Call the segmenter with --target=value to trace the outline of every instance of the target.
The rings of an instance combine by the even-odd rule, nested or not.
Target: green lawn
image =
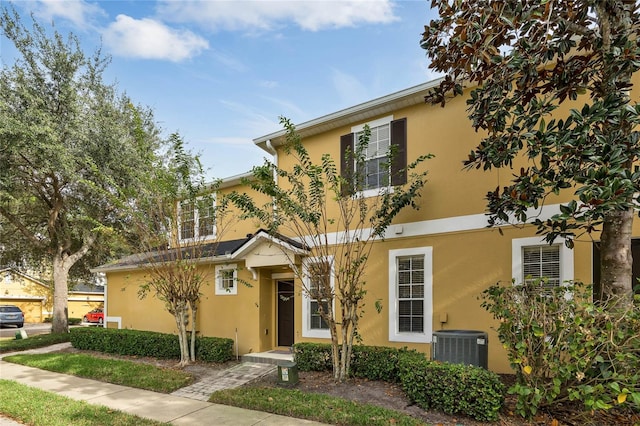
[[[176,370],[159,368],[152,365],[120,360],[99,358],[82,354],[60,353],[47,353],[43,354],[19,354],[3,358],[7,361],[45,370],[73,375],[105,382],[165,393],[170,393],[193,382],[193,376],[185,372]]]
[[[73,400],[69,398],[17,383],[12,381],[0,380],[0,412],[22,423],[37,426],[97,426],[101,425],[118,426],[149,426],[166,424],[131,415],[101,406],[92,405],[85,402]]]
[[[291,417],[307,419],[329,424],[344,425],[392,425],[407,426],[424,425],[424,423],[404,414],[372,405],[368,405],[325,395],[306,393],[296,390],[278,388],[243,387],[214,393],[211,402],[258,410]],[[46,353],[42,354],[18,354],[3,358],[7,361],[42,369],[132,387],[168,393],[192,383],[194,377],[181,371],[162,368],[130,361],[99,358],[84,354],[62,353]],[[48,407],[69,399],[10,382],[0,380],[0,395],[20,394],[19,399],[0,398],[0,411],[28,424],[41,425],[100,425],[159,424],[135,422],[137,418],[79,402],[73,404],[74,411],[67,413],[66,408],[70,403],[60,403],[65,409],[57,411]],[[18,389],[13,386],[27,388],[28,392]],[[23,408],[33,406],[34,410]]]
[[[306,393],[297,390],[278,388],[252,387],[244,387],[219,391],[211,395],[210,402],[252,409],[292,417],[307,419],[328,424],[361,426],[374,425],[387,425],[410,426],[425,425],[422,421],[398,412],[369,404],[360,404],[352,401],[320,394]]]

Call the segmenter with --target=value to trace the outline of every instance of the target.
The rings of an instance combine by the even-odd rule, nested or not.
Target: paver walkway
[[[172,393],[171,395],[184,397],[202,401],[207,401],[212,393],[221,390],[235,388],[271,373],[277,369],[276,365],[270,364],[247,362],[243,362],[228,369],[218,371],[217,374],[206,377],[191,385],[180,389]]]

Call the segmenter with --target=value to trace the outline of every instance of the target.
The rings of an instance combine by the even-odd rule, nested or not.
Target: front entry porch
[[[277,365],[280,362],[289,361],[293,361],[293,354],[290,350],[284,349],[277,349],[258,353],[251,353],[241,356],[241,361],[245,362],[264,363]]]

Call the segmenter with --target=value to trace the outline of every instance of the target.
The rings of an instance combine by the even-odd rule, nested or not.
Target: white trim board
[[[385,233],[384,239],[388,240],[397,238],[434,235],[457,232],[472,231],[486,229],[488,225],[487,214],[481,214],[467,215],[398,224],[393,224],[389,226]],[[541,220],[545,220],[556,214],[560,213],[560,204],[553,204],[537,209],[528,209],[527,215]],[[349,236],[344,232],[334,232],[327,234],[326,238],[329,244],[332,245],[343,243]],[[366,239],[372,229],[368,228],[363,230],[357,235],[362,239]],[[514,221],[507,224],[497,226],[502,227],[511,226],[518,223]],[[355,234],[352,230],[349,234]]]

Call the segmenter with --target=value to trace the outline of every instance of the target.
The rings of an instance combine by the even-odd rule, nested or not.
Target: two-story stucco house
[[[498,372],[510,372],[505,353],[493,329],[495,321],[480,305],[479,296],[489,285],[499,282],[509,285],[522,283],[525,278],[545,276],[558,285],[567,280],[594,281],[594,241],[578,237],[574,249],[568,249],[561,240],[552,245],[545,244],[532,226],[487,228],[485,194],[511,179],[510,170],[463,170],[463,161],[480,140],[467,118],[465,99],[457,97],[444,108],[424,104],[424,95],[439,82],[435,81],[413,87],[296,125],[305,146],[314,159],[329,153],[338,164],[357,133],[368,123],[372,131],[371,143],[380,146],[397,145],[405,163],[429,152],[435,156],[424,164],[429,171],[427,183],[419,200],[420,209],[403,211],[388,230],[384,240],[376,242],[368,262],[366,307],[359,329],[364,344],[414,348],[430,354],[433,331],[468,329],[486,331],[489,337],[488,368]],[[222,238],[220,243],[201,260],[200,267],[211,271],[210,284],[204,288],[199,311],[199,331],[202,335],[226,337],[236,340],[239,354],[266,351],[304,341],[329,342],[329,331],[317,315],[317,302],[306,297],[287,260],[292,256],[301,261],[309,254],[303,246],[284,236],[273,236],[259,229],[259,224],[245,221],[236,223]],[[173,319],[164,309],[162,303],[152,298],[139,300],[136,293],[145,273],[134,257],[96,268],[107,275],[106,298],[107,326],[173,332],[175,328]],[[210,225],[206,212],[184,209],[180,238],[213,237],[217,227]],[[254,139],[257,149],[263,149],[280,168],[293,167],[293,159],[283,152],[284,130]],[[567,193],[549,201],[539,214],[543,218],[558,212],[558,203],[568,200],[571,194]],[[219,192],[235,190],[244,191],[240,175],[224,180]],[[415,272],[411,291],[407,291],[399,270]],[[372,191],[389,179],[373,179],[366,184]],[[380,149],[367,160],[384,160],[384,150]],[[373,308],[375,301],[381,301],[383,309],[380,314]],[[640,235],[640,228],[636,223],[633,235]],[[342,162],[342,169],[356,166]]]

